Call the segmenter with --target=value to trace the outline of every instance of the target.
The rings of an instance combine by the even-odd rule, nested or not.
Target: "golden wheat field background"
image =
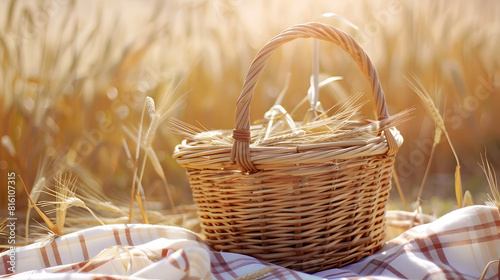
[[[235,104],[247,70],[256,52],[271,38],[292,25],[316,20],[338,27],[354,37],[369,55],[377,69],[391,115],[409,108],[415,108],[412,119],[398,126],[405,140],[398,154],[395,169],[409,210],[413,210],[429,159],[431,164],[420,202],[425,212],[438,215],[457,207],[455,197],[455,175],[456,159],[445,136],[435,139],[436,121],[428,114],[429,106],[436,104],[459,161],[463,191],[471,191],[474,203],[483,204],[495,183],[483,173],[486,158],[494,168],[499,166],[500,150],[500,95],[500,2],[496,1],[280,1],[201,0],[175,1],[86,1],[54,0],[50,1],[1,1],[0,6],[0,104],[1,170],[0,217],[8,217],[8,174],[20,175],[33,199],[64,233],[85,226],[128,221],[132,185],[138,185],[149,223],[169,223],[197,229],[186,172],[171,158],[174,148],[183,139],[172,130],[170,116],[205,129],[232,129]],[[282,104],[290,113],[306,95],[311,75],[312,40],[297,40],[283,47],[272,57],[260,79],[252,105],[251,118],[257,122],[272,105],[283,88],[288,88]],[[357,92],[363,92],[362,100],[370,100],[363,108],[365,115],[372,117],[374,108],[369,86],[355,64],[338,48],[321,42],[319,54],[321,77],[338,76],[343,78],[322,89],[320,99],[325,109]],[[30,218],[42,221],[30,204],[18,177],[16,183],[16,217],[31,224],[32,232],[47,232]],[[393,188],[390,207],[403,209],[401,195]],[[131,221],[144,222],[140,206],[135,203]],[[433,104],[422,102],[415,89],[429,95]],[[301,120],[307,107],[301,105],[293,117]],[[31,236],[27,229],[19,228],[19,236]]]

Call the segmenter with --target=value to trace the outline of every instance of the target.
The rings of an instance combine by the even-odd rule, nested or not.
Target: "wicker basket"
[[[235,118],[236,128],[232,131],[215,131],[220,137],[229,136],[227,142],[205,141],[202,137],[186,140],[176,147],[174,158],[187,170],[202,229],[208,243],[216,250],[245,254],[292,269],[311,273],[352,263],[373,253],[380,248],[384,239],[385,219],[385,207],[388,197],[395,154],[402,143],[402,137],[392,124],[386,125],[368,139],[357,139],[316,143],[299,143],[283,146],[276,145],[268,146],[255,144],[253,133],[263,129],[262,125],[250,126],[250,103],[257,80],[269,58],[277,47],[296,38],[314,38],[334,43],[339,46],[354,59],[370,83],[380,123],[389,119],[385,99],[376,71],[369,58],[353,38],[331,26],[319,23],[306,23],[289,28],[268,42],[257,54],[249,69],[236,107]]]

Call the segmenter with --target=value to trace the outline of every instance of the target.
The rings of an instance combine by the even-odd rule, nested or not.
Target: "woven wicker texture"
[[[250,105],[257,80],[273,51],[282,44],[298,38],[314,38],[334,43],[339,46],[354,59],[371,85],[380,123],[390,119],[387,111],[385,99],[376,71],[369,58],[353,38],[334,27],[319,23],[306,23],[289,28],[268,42],[257,54],[248,71],[236,108],[234,130],[213,132],[222,137],[230,138],[231,134],[235,141],[208,141],[201,138],[185,140],[175,148],[174,158],[187,169],[193,195],[206,241],[216,250],[245,254],[286,267],[311,273],[352,263],[373,253],[380,248],[384,239],[385,217],[385,206],[388,198],[395,155],[403,140],[399,132],[387,122],[369,137],[314,143],[297,141],[296,145],[255,145],[256,131],[262,130],[262,126],[250,126]]]

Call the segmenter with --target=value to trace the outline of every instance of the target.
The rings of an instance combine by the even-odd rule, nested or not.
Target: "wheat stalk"
[[[148,111],[150,118],[150,124],[146,133],[145,138],[146,147],[149,148],[151,144],[154,132],[155,123],[158,121],[154,100],[151,97],[147,96],[145,102],[143,112],[144,115],[144,110],[147,105]],[[143,190],[140,184],[142,181],[145,169],[146,162],[148,158],[148,153],[146,152],[143,158],[142,166],[140,170],[140,174],[138,177],[137,187],[137,191],[135,194],[135,198],[138,203],[140,210],[142,214],[144,223],[149,224],[147,217],[146,209],[144,204],[146,203],[144,194],[142,196]],[[138,136],[137,147],[140,148],[140,136]],[[141,125],[142,123],[142,117],[141,119]]]
[[[443,131],[440,125],[435,125],[433,144],[432,145],[428,161],[426,167],[417,196],[417,200],[416,207],[419,207],[422,200],[421,198],[423,193],[424,187],[427,180],[428,174],[429,174],[436,147],[441,141]],[[427,96],[429,96],[428,93]],[[426,109],[427,111],[427,106]]]
[[[275,270],[277,268],[275,267],[270,266],[262,269],[255,272],[251,273],[235,278],[235,280],[250,280],[259,279],[266,275],[267,274]]]
[[[436,129],[433,146],[437,145],[441,137],[440,133],[444,134],[452,151],[456,161],[455,178],[455,191],[457,203],[458,207],[461,208],[463,204],[462,199],[462,188],[460,172],[460,163],[448,133],[446,129],[444,121],[439,111],[427,90],[425,88],[416,75],[412,74],[413,82],[409,78],[405,78],[410,85],[410,86],[420,99],[425,108],[428,113],[432,118],[436,126]],[[422,193],[419,191],[419,195]],[[437,132],[438,129],[440,132]],[[433,152],[430,154],[433,155]],[[420,200],[420,196],[418,199]]]
[[[19,177],[23,186],[30,202],[32,206],[35,210],[41,217],[48,227],[50,231],[54,233],[56,236],[60,236],[62,235],[61,232],[58,227],[55,226],[52,222],[47,216],[46,214],[42,212],[32,200],[27,189],[21,176],[22,175],[17,176]]]
[[[141,143],[142,129],[142,125],[143,123],[145,110],[147,106],[147,102],[145,102],[143,108],[139,125],[139,130],[137,136],[136,146],[135,157],[133,161],[134,166],[133,167],[133,175],[131,193],[130,200],[129,219],[129,223],[133,222],[132,221],[133,215],[133,206],[136,195],[136,186],[138,166],[139,155]]]
[[[153,168],[161,178],[162,182],[166,189],[167,194],[171,207],[173,213],[176,214],[175,204],[167,180],[157,156],[152,147],[152,141],[160,124],[171,115],[176,108],[181,105],[182,99],[177,94],[179,84],[175,87],[165,88],[166,84],[158,84],[155,91],[162,96],[160,104],[157,109],[153,98],[149,96],[146,97],[143,108],[136,144],[136,152],[134,162],[133,186],[131,192],[131,196],[129,212],[129,221],[132,220],[133,205],[134,197],[136,201],[142,200],[139,204],[143,217],[147,217],[144,206],[145,201],[145,197],[141,195],[142,191],[140,185],[146,169],[146,163],[149,158],[153,166]],[[146,107],[151,120],[144,138],[141,137],[142,133],[142,128]],[[142,146],[145,151],[140,170],[138,166],[139,151]],[[125,129],[126,133],[129,131]]]
[[[36,183],[33,187],[31,191],[32,200],[36,201],[34,202],[36,203],[37,202],[41,192],[45,185],[46,181],[45,177],[41,177]],[[33,206],[32,204],[28,204],[25,226],[25,237],[29,239],[29,222],[31,211],[32,208],[33,210]]]
[[[393,177],[398,193],[403,204],[404,210],[407,211],[408,211],[408,207],[406,201],[403,190],[402,189],[400,184],[398,174],[397,176],[396,168],[393,168],[392,171]]]

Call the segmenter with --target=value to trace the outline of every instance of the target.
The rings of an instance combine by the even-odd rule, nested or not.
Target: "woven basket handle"
[[[250,105],[258,79],[267,62],[276,49],[283,44],[298,38],[314,38],[334,43],[340,47],[352,57],[364,74],[370,83],[377,108],[378,120],[389,117],[386,105],[385,96],[380,84],[376,70],[368,56],[356,41],[352,37],[335,27],[315,22],[311,22],[293,26],[279,34],[266,44],[257,54],[250,66],[245,79],[240,96],[237,102],[235,114],[235,128],[233,131],[234,142],[231,155],[231,160],[239,165],[246,171],[257,171],[250,159]],[[385,133],[388,141],[390,153],[395,153],[394,148],[397,145],[391,133]]]

